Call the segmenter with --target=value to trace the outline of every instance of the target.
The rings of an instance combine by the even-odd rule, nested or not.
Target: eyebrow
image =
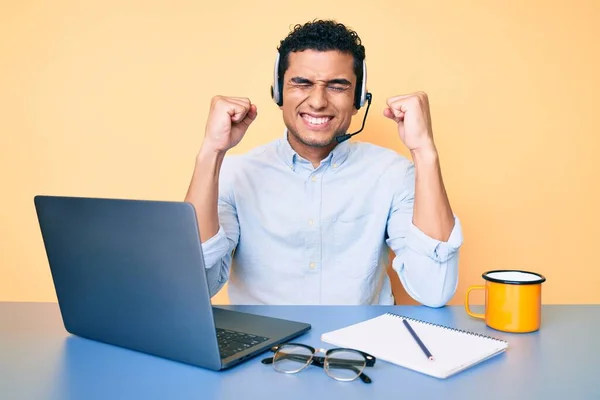
[[[348,80],[343,78],[337,78],[326,81],[327,84],[337,84],[341,85],[350,86],[351,84],[352,83]],[[292,79],[291,77],[291,82],[297,84],[306,84],[313,83],[312,81],[306,78],[302,77],[293,77]]]

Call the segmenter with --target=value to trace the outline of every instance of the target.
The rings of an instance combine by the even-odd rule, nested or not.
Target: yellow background
[[[600,131],[598,94],[600,90],[600,1],[388,1],[306,0],[301,2],[269,1],[16,1],[0,0],[0,301],[56,301],[33,205],[33,195],[46,194],[170,200],[183,200],[191,176],[195,155],[202,141],[210,97],[216,94],[250,97],[258,106],[259,117],[235,152],[243,152],[281,136],[283,128],[280,112],[268,95],[277,45],[293,25],[317,18],[334,18],[357,30],[367,48],[368,86],[374,97],[365,132],[356,137],[406,153],[391,122],[382,116],[385,98],[422,89],[430,95],[435,137],[452,206],[463,222],[465,240],[460,263],[460,285],[452,303],[460,305],[468,285],[482,283],[481,273],[494,268],[517,268],[538,271],[548,277],[543,289],[543,303],[600,303],[598,256],[600,210]],[[362,112],[354,120],[353,127],[361,126]],[[227,302],[223,292],[215,301]]]

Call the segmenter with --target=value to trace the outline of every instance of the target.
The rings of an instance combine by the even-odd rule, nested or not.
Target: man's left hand
[[[428,97],[423,91],[410,94],[397,96],[389,98],[386,103],[388,107],[384,109],[384,116],[393,120],[398,124],[398,132],[402,141],[409,150],[413,152],[424,150],[435,150],[433,139],[431,120]]]

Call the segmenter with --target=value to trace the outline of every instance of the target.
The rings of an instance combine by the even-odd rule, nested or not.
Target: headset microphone
[[[353,136],[361,132],[364,128],[367,116],[371,102],[372,97],[371,93],[366,93],[366,99],[368,103],[367,106],[363,120],[362,127],[358,131],[351,134],[347,134],[341,135],[336,137],[337,143],[341,143],[349,139]]]

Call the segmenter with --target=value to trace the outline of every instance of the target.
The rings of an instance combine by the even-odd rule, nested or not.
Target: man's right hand
[[[224,153],[238,144],[242,139],[251,123],[255,120],[257,113],[256,105],[252,104],[248,98],[216,96],[212,98],[210,110],[206,126],[205,137],[204,141],[202,145],[203,150],[213,151],[219,153]]]

